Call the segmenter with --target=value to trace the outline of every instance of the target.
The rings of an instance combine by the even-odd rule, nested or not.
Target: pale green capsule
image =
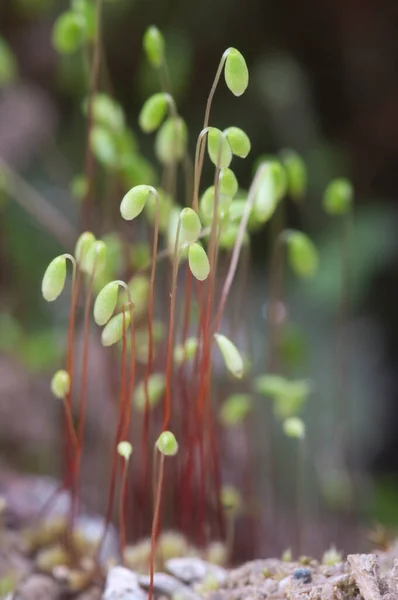
[[[148,384],[148,405],[150,410],[155,408],[158,405],[164,394],[166,383],[165,375],[160,373],[154,373],[149,376],[147,386]],[[133,398],[133,402],[136,409],[140,412],[144,412],[146,401],[146,393],[145,382],[141,381],[136,388]]]
[[[234,486],[226,485],[221,488],[221,503],[224,509],[232,513],[236,513],[240,508],[242,503],[240,493]]]
[[[160,453],[166,456],[173,456],[177,454],[178,450],[178,443],[173,433],[169,431],[163,431],[160,435],[156,443],[156,446]]]
[[[299,154],[293,150],[285,150],[281,152],[282,162],[286,172],[287,180],[287,186],[288,192],[291,198],[296,201],[302,199],[306,192],[308,176],[305,162]]]
[[[300,418],[296,417],[288,417],[283,423],[283,429],[286,436],[299,439],[304,439],[305,435],[305,426],[303,422]]]
[[[156,136],[155,145],[155,152],[158,159],[162,164],[169,165],[181,161],[186,152],[188,133],[186,125],[181,117],[168,117],[159,129]]]
[[[58,370],[54,375],[51,381],[51,390],[54,396],[60,399],[64,399],[70,391],[70,378],[69,373],[65,370]]]
[[[105,286],[99,293],[94,304],[94,319],[97,324],[101,326],[105,325],[113,315],[117,303],[119,283],[116,281],[112,281]]]
[[[210,266],[208,258],[206,253],[202,246],[196,242],[189,246],[188,257],[189,267],[193,275],[196,279],[200,281],[204,281],[208,276],[210,272]]]
[[[266,396],[273,398],[280,396],[284,393],[288,383],[284,377],[277,375],[270,374],[260,375],[260,376],[256,378],[255,383],[255,387],[256,391]]]
[[[125,119],[123,111],[119,103],[117,102],[111,97],[104,93],[98,93],[93,97],[92,112],[93,120],[96,125],[101,125],[113,131],[121,132],[125,126]],[[88,110],[88,101],[86,101],[84,105],[84,111],[87,116]]]
[[[90,135],[90,145],[93,153],[98,162],[111,170],[113,170],[119,167],[119,153],[117,145],[117,139],[114,132],[111,131],[102,125],[94,125],[91,130]]]
[[[107,256],[107,248],[104,242],[99,240],[91,244],[88,248],[87,253],[83,258],[81,266],[81,269],[89,275],[92,275],[95,270],[95,275],[98,275],[103,272],[106,266]]]
[[[158,129],[166,115],[168,103],[167,98],[167,94],[163,93],[156,93],[147,100],[144,104],[139,115],[138,122],[141,129],[146,133],[150,133]]]
[[[201,223],[198,214],[192,209],[187,207],[182,210],[180,214],[181,226],[180,233],[180,237],[181,243],[189,243],[196,242],[200,235],[201,231]]]
[[[241,129],[233,126],[228,128],[223,131],[228,140],[231,149],[233,154],[241,158],[246,158],[249,153],[251,149],[251,143],[249,138],[245,132]]]
[[[81,15],[73,11],[68,11],[61,14],[54,23],[52,34],[52,43],[54,48],[61,54],[72,54],[81,46],[84,40],[84,34],[85,22]]]
[[[214,217],[215,191],[214,186],[210,186],[203,194],[200,200],[199,205],[199,209],[200,215],[202,220],[205,225],[210,225],[213,221]],[[227,214],[232,201],[232,197],[223,194],[219,194],[218,201],[218,214],[219,218],[223,218]]]
[[[225,426],[235,426],[241,423],[246,417],[252,409],[252,402],[249,394],[232,394],[222,403],[219,415],[220,422]]]
[[[122,200],[120,207],[121,216],[126,220],[131,220],[137,217],[143,210],[147,201],[147,200],[151,193],[151,188],[147,185],[137,185],[127,192]]]
[[[315,275],[318,269],[319,263],[318,252],[313,242],[307,235],[302,232],[296,231],[290,231],[286,240],[287,245],[288,259],[292,269],[293,269],[298,276],[307,278]]]
[[[225,64],[224,74],[226,83],[231,92],[236,96],[239,96],[243,94],[247,88],[249,81],[249,74],[245,59],[241,53],[236,48],[229,48]]]
[[[242,357],[239,352],[236,346],[225,336],[221,334],[213,334],[224,360],[225,365],[232,375],[240,380],[243,376],[244,370],[244,365]]]
[[[131,320],[130,313],[127,308],[124,312],[124,319],[123,317],[123,313],[116,315],[110,319],[102,331],[101,340],[103,346],[109,346],[113,345],[119,341],[123,336],[123,331],[128,329]]]
[[[184,344],[180,344],[175,347],[173,355],[175,363],[180,366],[185,362],[192,360],[195,356],[197,352],[198,348],[198,342],[197,338],[191,337],[186,340]]]
[[[232,170],[228,168],[221,170],[219,179],[220,191],[221,195],[227,196],[231,198],[231,199],[235,196],[238,191],[238,182],[236,177]]]
[[[352,206],[354,194],[353,187],[350,181],[344,178],[339,178],[331,181],[328,185],[324,193],[323,200],[323,206],[325,211],[329,214],[335,216],[340,216],[348,213]]]
[[[97,240],[92,232],[86,231],[81,234],[78,239],[75,246],[74,255],[78,264],[82,263],[87,255],[87,253],[92,244]]]
[[[43,277],[42,284],[42,294],[45,300],[49,302],[56,300],[63,290],[66,278],[66,260],[65,256],[61,255],[52,260],[48,266]]]
[[[254,204],[253,210],[256,220],[262,224],[270,220],[276,209],[278,201],[275,182],[270,168],[266,168],[263,173],[258,184]]]
[[[133,448],[131,444],[127,441],[122,441],[118,443],[117,447],[117,451],[119,455],[127,461],[129,460],[133,451]]]
[[[150,26],[146,31],[143,38],[143,47],[149,62],[152,66],[158,68],[163,64],[164,60],[164,56],[165,46],[164,39],[161,33],[158,28],[154,26]]]
[[[232,160],[232,152],[227,139],[219,129],[212,127],[210,127],[207,136],[207,145],[209,156],[214,165],[222,169],[229,167]]]

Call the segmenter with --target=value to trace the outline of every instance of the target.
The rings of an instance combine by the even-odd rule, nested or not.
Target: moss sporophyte
[[[99,239],[88,229],[77,239],[74,254],[64,254],[51,261],[42,280],[43,299],[53,302],[62,294],[67,278],[67,259],[72,265],[70,304],[65,364],[52,376],[51,392],[64,403],[65,466],[60,490],[68,489],[71,499],[69,525],[71,534],[80,507],[81,463],[84,446],[89,378],[88,359],[92,337],[100,334],[105,356],[117,367],[117,388],[112,390],[116,419],[112,444],[104,530],[94,556],[98,559],[119,498],[118,515],[122,561],[127,565],[135,551],[128,543],[150,534],[150,543],[145,546],[144,562],[151,578],[149,597],[153,595],[153,573],[159,559],[157,549],[165,523],[180,531],[192,543],[205,549],[218,542],[228,556],[233,552],[235,519],[245,511],[245,497],[225,481],[220,456],[220,427],[232,432],[244,427],[255,409],[254,398],[269,397],[273,402],[276,420],[285,434],[304,444],[305,427],[301,412],[311,389],[307,381],[280,377],[273,368],[281,362],[274,359],[268,373],[253,379],[250,362],[231,326],[231,299],[244,252],[250,245],[251,234],[273,220],[288,195],[296,202],[304,197],[307,177],[304,161],[293,150],[285,150],[280,157],[260,160],[249,190],[241,189],[233,170],[235,158],[246,159],[251,152],[250,138],[235,124],[222,130],[211,124],[211,106],[222,75],[229,90],[237,97],[245,92],[250,78],[244,57],[236,48],[228,48],[221,57],[206,105],[203,127],[198,136],[192,161],[188,131],[169,86],[166,43],[158,29],[152,25],[144,34],[143,47],[147,60],[159,76],[161,89],[145,102],[137,120],[143,133],[155,136],[154,145],[161,172],[158,179],[155,168],[140,153],[137,140],[116,100],[99,91],[99,46],[101,2],[91,22],[80,20],[75,4],[54,25],[53,44],[60,53],[77,52],[85,43],[93,50],[89,91],[83,110],[88,122],[86,162],[81,190],[83,224],[92,213],[107,213],[107,207],[94,201],[97,182],[93,176],[92,161],[99,163],[104,173],[118,181],[121,194],[115,230]],[[315,245],[305,232],[286,229],[284,219],[274,238],[274,272],[270,286],[269,344],[273,359],[279,352],[279,324],[274,307],[281,301],[284,253],[295,275],[308,279],[316,274],[319,260]],[[340,184],[327,192],[324,205],[331,212],[340,214],[347,203],[347,186]],[[82,315],[83,340],[79,369],[75,369],[75,332]],[[212,182],[201,183],[205,159],[213,172]],[[228,382],[223,392],[214,382],[221,377]],[[184,174],[182,187],[178,184],[180,172]],[[220,358],[225,368],[218,369]]]

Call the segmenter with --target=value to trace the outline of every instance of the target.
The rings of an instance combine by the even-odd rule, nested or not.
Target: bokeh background
[[[206,100],[221,53],[231,45],[242,50],[250,70],[250,88],[242,98],[234,99],[222,83],[218,88],[212,111],[212,121],[222,128],[232,124],[242,127],[253,141],[250,159],[240,162],[235,171],[242,186],[248,188],[257,158],[290,146],[301,153],[309,168],[308,194],[300,211],[292,202],[288,207],[289,226],[305,228],[319,246],[322,268],[310,286],[289,281],[289,308],[293,324],[286,344],[294,373],[315,380],[316,391],[306,409],[306,420],[313,443],[306,459],[306,469],[315,475],[327,471],[332,491],[340,490],[344,498],[346,481],[342,464],[352,466],[360,482],[361,498],[354,517],[351,511],[339,520],[360,521],[368,527],[376,520],[393,528],[398,522],[398,252],[396,199],[398,192],[398,4],[393,0],[244,0],[204,0],[195,3],[178,0],[104,0],[102,89],[115,95],[122,105],[144,154],[153,161],[153,141],[139,133],[136,118],[144,100],[158,89],[158,83],[142,52],[142,36],[149,24],[156,24],[165,36],[173,92],[182,115],[189,124],[191,149],[202,124]],[[13,73],[0,74],[0,251],[0,439],[3,467],[36,472],[51,472],[48,448],[57,443],[57,430],[53,425],[57,411],[48,395],[48,375],[59,365],[63,351],[67,304],[49,310],[40,297],[41,276],[50,259],[75,240],[79,226],[79,203],[70,196],[70,179],[82,171],[86,132],[82,103],[87,91],[87,80],[81,55],[60,57],[50,45],[54,20],[69,4],[59,0],[2,0],[0,7],[0,35],[14,54]],[[323,214],[320,198],[327,183],[334,176],[349,176],[355,187],[355,233],[353,243],[353,274],[348,332],[347,368],[350,384],[346,412],[336,409],[336,339],[340,265],[340,225]],[[259,363],[263,352],[259,324],[264,324],[268,228],[255,234],[245,303]],[[348,449],[339,446],[337,431],[343,413],[356,443]],[[98,451],[100,417],[93,412],[88,435],[94,453]],[[261,453],[257,453],[256,476],[261,481]],[[334,523],[321,544],[334,540]],[[294,466],[289,460],[283,464],[287,479]],[[93,356],[93,368],[98,369],[102,358]],[[115,205],[121,200],[116,189]]]

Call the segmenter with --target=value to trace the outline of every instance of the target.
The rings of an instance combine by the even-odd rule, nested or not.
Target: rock
[[[27,580],[20,584],[15,593],[14,598],[16,600],[58,600],[60,597],[60,586],[52,578],[44,575],[35,574],[30,576]]]
[[[382,594],[380,589],[379,564],[375,554],[357,554],[353,555],[348,555],[347,559],[357,586],[364,600],[382,600]]]
[[[293,575],[293,579],[301,581],[306,584],[310,583],[312,580],[312,573],[311,569],[307,568],[298,568],[294,570]]]
[[[108,574],[104,592],[102,598],[104,600],[146,600],[146,595],[140,588],[137,575],[132,571],[120,566],[111,568]]]
[[[154,584],[153,589],[158,594],[164,594],[170,597],[173,597],[173,600],[200,600],[200,596],[187,586],[183,584],[176,578],[163,573],[154,573]],[[146,589],[149,589],[150,583],[150,576],[139,576],[138,579],[140,586]]]
[[[217,566],[195,557],[184,557],[182,558],[173,558],[166,561],[165,567],[172,575],[188,585],[203,581],[208,575],[215,579],[220,586],[224,584],[227,578],[228,572],[221,567]]]

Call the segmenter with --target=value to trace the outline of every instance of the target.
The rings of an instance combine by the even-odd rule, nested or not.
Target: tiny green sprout
[[[165,93],[156,93],[146,100],[140,112],[138,119],[139,125],[143,132],[150,133],[156,131],[160,126],[167,113],[169,95]]]
[[[292,562],[292,552],[290,548],[287,548],[282,554],[281,560],[284,562]]]
[[[285,239],[287,244],[288,259],[292,269],[298,276],[306,278],[314,276],[318,270],[319,262],[317,249],[311,239],[305,234],[299,231],[288,231]]]
[[[87,253],[92,244],[96,241],[94,234],[88,231],[81,233],[78,239],[75,246],[74,255],[78,264],[82,264],[87,256]]]
[[[332,545],[323,555],[322,560],[322,564],[330,567],[340,563],[344,560],[343,559],[342,553],[337,550],[335,546]]]
[[[0,86],[4,85],[9,84],[16,78],[17,72],[17,64],[14,56],[7,42],[0,35]]]
[[[224,360],[224,362],[227,368],[233,376],[239,379],[243,378],[244,369],[244,365],[242,357],[239,352],[236,346],[225,336],[221,334],[215,333],[214,337],[216,341]]]
[[[106,266],[107,256],[107,248],[105,243],[101,240],[97,240],[88,247],[87,253],[83,259],[82,263],[81,268],[84,272],[91,276],[95,273],[97,275],[104,271]]]
[[[196,279],[200,281],[204,281],[208,276],[210,272],[210,264],[206,253],[203,247],[198,243],[196,242],[189,245],[188,256],[189,267],[193,275]]]
[[[102,332],[101,339],[102,345],[107,347],[113,345],[119,341],[123,337],[124,327],[126,331],[130,324],[131,319],[129,310],[125,309],[122,313],[116,315],[110,319],[104,328]],[[125,324],[123,329],[123,323]]]
[[[239,491],[235,487],[228,485],[222,487],[221,492],[221,503],[224,509],[230,513],[235,514],[240,511],[241,505],[241,497]]]
[[[181,225],[180,234],[180,240],[181,244],[186,243],[191,243],[196,242],[200,235],[201,231],[201,224],[200,219],[197,213],[192,209],[187,207],[182,210],[180,216]]]
[[[214,127],[210,127],[208,131],[207,140],[207,144],[209,156],[214,165],[222,169],[229,167],[232,160],[232,152],[227,138],[222,131]]]
[[[155,26],[150,26],[146,31],[143,38],[143,47],[149,62],[153,67],[158,68],[163,64],[164,60],[164,56],[165,46],[164,39],[159,29]]]
[[[60,15],[55,22],[52,33],[52,42],[55,49],[61,54],[70,54],[75,52],[81,45],[84,39],[84,20],[81,15],[73,11],[67,11]]]
[[[329,183],[324,193],[323,200],[323,205],[324,209],[329,215],[340,216],[348,213],[352,207],[354,193],[352,184],[347,178],[336,178]]]
[[[287,149],[281,152],[281,159],[286,172],[288,193],[293,200],[297,201],[303,198],[306,191],[308,176],[305,163],[301,156],[293,150]]]
[[[232,198],[235,196],[238,191],[238,182],[236,177],[232,170],[228,168],[221,170],[219,179],[220,191],[221,194]]]
[[[233,394],[226,399],[223,403],[220,410],[219,417],[220,421],[224,426],[231,427],[235,426],[241,423],[249,413],[252,407],[251,398],[249,394]]]
[[[236,48],[229,48],[227,51],[224,73],[225,79],[227,86],[235,96],[239,96],[243,94],[247,88],[249,81],[249,74],[245,59],[241,53]]]
[[[195,356],[197,352],[198,348],[198,342],[197,338],[191,337],[186,339],[184,344],[177,345],[174,349],[174,360],[177,365],[181,366],[184,362],[192,360]]]
[[[226,137],[233,154],[241,158],[246,158],[249,153],[251,149],[251,143],[249,138],[245,132],[241,129],[237,127],[233,126],[224,130],[224,134]]]
[[[165,456],[173,456],[177,454],[178,450],[178,443],[173,433],[169,431],[163,431],[160,435],[156,443],[156,446],[159,452]]]
[[[105,325],[113,315],[117,302],[119,282],[117,281],[112,281],[105,286],[99,293],[94,304],[94,319],[97,324],[101,326]]]
[[[117,446],[117,451],[119,455],[127,461],[129,460],[133,451],[133,446],[127,441],[120,441]]]
[[[164,374],[158,373],[152,373],[149,377],[147,382],[148,388],[148,401],[149,409],[155,408],[159,403],[164,393],[166,385],[166,380]],[[137,385],[133,398],[133,402],[136,409],[140,412],[144,412],[146,404],[146,385],[144,380]]]
[[[158,159],[163,165],[170,165],[182,160],[186,152],[188,136],[187,127],[184,120],[178,116],[174,116],[167,118],[157,132],[155,143],[155,152]]]
[[[70,391],[70,376],[66,370],[58,370],[53,376],[51,382],[51,390],[54,396],[60,399],[64,399]]]
[[[126,220],[131,220],[137,217],[142,212],[149,197],[154,191],[153,187],[146,185],[137,185],[128,191],[123,198],[120,207],[121,216]]]
[[[303,422],[300,418],[292,416],[286,419],[283,423],[283,429],[286,436],[299,439],[304,439],[305,435],[305,426]]]
[[[43,277],[42,284],[42,295],[47,302],[51,302],[57,299],[62,292],[65,284],[66,276],[66,259],[65,255],[61,255],[52,260],[48,266]]]

